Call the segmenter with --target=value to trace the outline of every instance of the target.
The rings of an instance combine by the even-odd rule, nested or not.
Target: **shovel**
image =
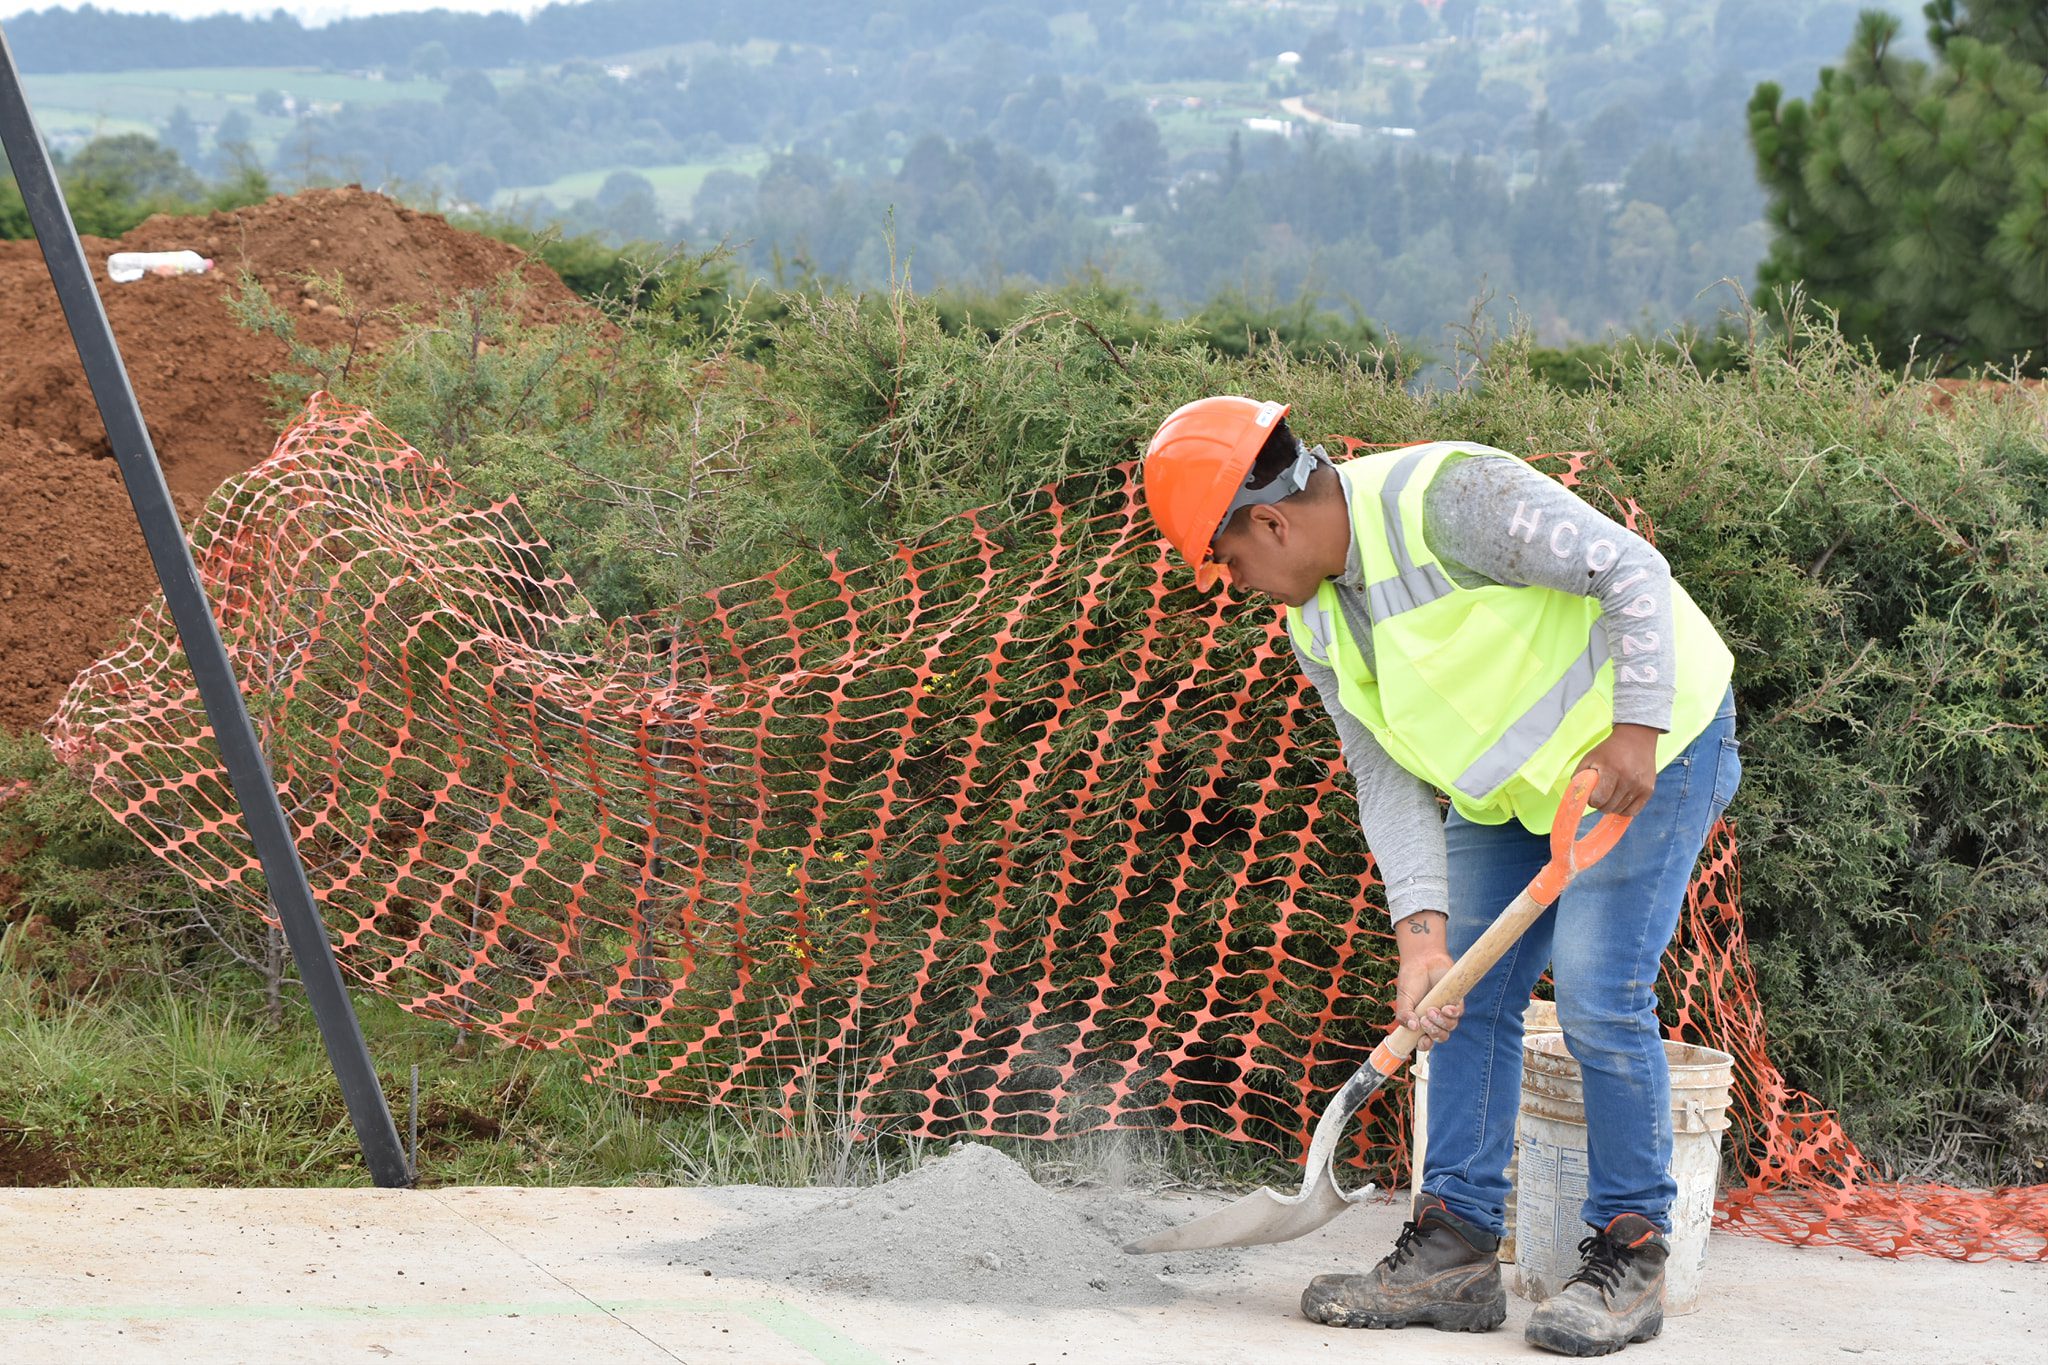
[[[1337,1186],[1333,1166],[1338,1145],[1351,1118],[1414,1053],[1420,1034],[1397,1026],[1337,1092],[1317,1122],[1306,1160],[1301,1192],[1284,1196],[1264,1187],[1211,1214],[1128,1244],[1124,1251],[1138,1254],[1275,1243],[1292,1240],[1325,1225],[1373,1191],[1370,1184],[1348,1195]],[[1585,839],[1574,842],[1574,833],[1600,774],[1589,768],[1573,776],[1551,829],[1551,859],[1532,881],[1422,999],[1415,1013],[1459,1002],[1579,872],[1593,865],[1613,847],[1629,825],[1629,816],[1604,815]]]

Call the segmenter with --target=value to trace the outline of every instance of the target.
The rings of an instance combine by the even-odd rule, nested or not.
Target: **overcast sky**
[[[526,14],[544,6],[545,0],[92,0],[98,9],[128,12],[167,13],[187,18],[224,12],[263,15],[282,8],[308,23],[321,23],[339,17],[364,14],[443,9],[478,12],[505,11]],[[51,4],[51,0],[0,0],[0,20],[27,11],[52,8],[75,9],[78,3]]]

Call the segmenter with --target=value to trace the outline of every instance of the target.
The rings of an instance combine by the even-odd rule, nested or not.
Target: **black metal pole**
[[[351,1118],[367,1167],[379,1187],[406,1187],[413,1183],[403,1151],[277,794],[219,633],[75,228],[32,115],[4,30],[0,30],[0,136],[35,231],[233,786]]]

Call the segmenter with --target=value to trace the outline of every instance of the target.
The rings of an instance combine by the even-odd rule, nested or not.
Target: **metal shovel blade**
[[[1343,1085],[1321,1115],[1311,1141],[1301,1192],[1282,1196],[1264,1187],[1215,1212],[1125,1245],[1125,1252],[1139,1254],[1276,1243],[1291,1240],[1323,1226],[1374,1191],[1370,1184],[1348,1194],[1337,1186],[1333,1160],[1339,1139],[1356,1111],[1377,1091],[1385,1076],[1368,1061]]]
[[[1312,1178],[1299,1194],[1283,1196],[1263,1187],[1210,1214],[1125,1245],[1124,1251],[1137,1254],[1277,1243],[1296,1238],[1327,1224],[1376,1188],[1369,1184],[1350,1194],[1338,1189],[1333,1172],[1326,1167],[1317,1179]]]

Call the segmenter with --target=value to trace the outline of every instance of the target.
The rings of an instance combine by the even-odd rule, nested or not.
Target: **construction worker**
[[[1394,1016],[1432,1047],[1423,1191],[1391,1251],[1367,1272],[1318,1276],[1302,1295],[1303,1314],[1329,1326],[1488,1331],[1504,1323],[1507,1303],[1497,1256],[1509,1187],[1505,1175],[1520,1096],[1523,1007],[1548,966],[1566,1044],[1583,1069],[1589,1169],[1581,1268],[1530,1319],[1527,1340],[1562,1355],[1606,1354],[1661,1331],[1671,1203],[1672,1110],[1654,987],[1700,848],[1740,781],[1729,651],[1651,545],[1512,455],[1478,444],[1438,441],[1334,462],[1294,437],[1280,403],[1212,396],[1180,407],[1160,425],[1145,455],[1143,485],[1154,520],[1208,588],[1218,581],[1283,602],[1293,650],[1335,724],[1357,790],[1361,827],[1380,868],[1399,950]],[[1416,1004],[1548,860],[1548,830],[1572,775],[1595,768],[1594,809],[1633,817],[1617,847],[1572,884],[1459,1004],[1416,1015]]]

